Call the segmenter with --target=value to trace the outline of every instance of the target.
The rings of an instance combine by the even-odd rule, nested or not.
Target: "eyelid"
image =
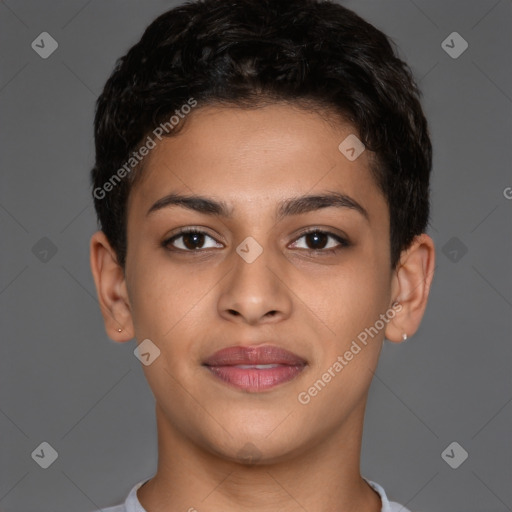
[[[295,240],[300,237],[310,233],[316,232],[320,232],[334,237],[338,237],[344,239],[348,242],[349,241],[348,237],[345,233],[341,232],[336,232],[332,231],[333,228],[324,227],[318,226],[310,226],[305,228],[300,229],[295,235]]]

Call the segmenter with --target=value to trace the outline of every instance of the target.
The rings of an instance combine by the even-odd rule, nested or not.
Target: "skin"
[[[396,270],[390,267],[389,218],[388,205],[369,172],[369,150],[350,162],[337,147],[355,129],[348,124],[328,122],[321,114],[281,103],[258,109],[211,106],[199,108],[189,115],[182,131],[159,142],[146,158],[143,178],[129,194],[127,226],[128,247],[125,271],[117,264],[115,254],[101,230],[91,237],[91,265],[108,336],[119,342],[149,339],[160,349],[160,356],[143,369],[156,400],[159,455],[157,474],[138,491],[138,499],[148,512],[170,512],[190,510],[217,512],[253,511],[380,512],[382,500],[361,477],[359,466],[365,404],[384,338],[401,343],[403,333],[413,336],[425,311],[435,263],[434,241],[422,233],[402,255]],[[213,376],[201,363],[216,351],[229,346],[273,344],[294,352],[309,363],[297,378],[261,393],[249,393],[232,387]],[[307,391],[350,346],[357,335],[390,309],[395,300],[403,307],[306,406],[297,401],[299,393]],[[276,220],[277,204],[287,198],[335,191],[348,195],[367,210],[368,220],[354,208],[327,207]],[[233,211],[232,218],[204,214],[178,206],[167,207],[146,215],[152,204],[171,192],[187,195],[199,195],[225,202]],[[264,251],[252,264],[243,260],[235,250],[247,236],[253,237]],[[161,244],[183,227],[198,227],[207,234],[203,239],[179,238],[165,248]],[[304,228],[313,228],[349,239],[349,247],[340,246],[336,239],[301,235]],[[257,459],[252,465],[243,458],[251,442]]]

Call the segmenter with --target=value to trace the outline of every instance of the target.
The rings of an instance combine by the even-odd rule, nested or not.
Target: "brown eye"
[[[306,244],[313,250],[322,249],[327,245],[329,238],[327,234],[319,232],[312,232],[305,235]]]
[[[347,240],[339,236],[329,232],[318,230],[314,230],[304,233],[296,240],[305,239],[305,247],[297,247],[299,248],[312,251],[325,252],[331,252],[342,247],[347,247],[350,245]],[[294,241],[294,246],[297,246],[298,241]]]
[[[168,239],[163,242],[164,247],[168,248],[171,250],[179,250],[189,252],[197,251],[201,249],[210,248],[219,246],[215,240],[205,232],[197,230],[184,230]],[[210,242],[210,245],[205,247],[205,242],[208,240],[214,241],[213,246]]]

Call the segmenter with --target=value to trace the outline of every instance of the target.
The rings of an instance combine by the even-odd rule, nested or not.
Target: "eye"
[[[169,250],[189,252],[197,252],[202,249],[217,248],[221,248],[222,244],[219,243],[205,232],[194,228],[190,228],[182,230],[176,234],[162,242],[162,245]],[[333,233],[318,229],[314,229],[303,233],[293,244],[292,247],[306,250],[311,252],[326,253],[331,253],[336,252],[339,248],[350,246],[350,243],[345,239]],[[305,240],[305,246],[301,247],[296,245],[301,238]],[[208,239],[211,240],[210,245],[205,245]]]
[[[203,231],[195,229],[185,229],[167,239],[161,244],[170,250],[180,250],[188,252],[197,251],[197,250],[207,248],[222,247],[222,244],[218,244],[213,238]],[[205,240],[208,239],[212,240],[213,244],[205,246]],[[169,244],[173,246],[173,248],[169,248]]]
[[[297,247],[314,252],[320,252],[331,253],[336,252],[336,250],[342,247],[347,247],[351,244],[347,240],[333,233],[317,229],[313,229],[302,234],[294,243],[295,247],[298,240],[304,238],[305,240],[306,247]],[[313,247],[307,247],[308,244]],[[329,238],[332,241],[329,243]],[[333,244],[333,241],[338,242]]]

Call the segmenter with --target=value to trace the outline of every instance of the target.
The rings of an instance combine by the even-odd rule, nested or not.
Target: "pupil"
[[[199,233],[189,233],[184,235],[183,240],[185,246],[189,249],[197,249],[196,245],[202,245],[204,242],[204,235]],[[192,240],[190,239],[195,239],[190,243],[188,243]]]
[[[313,249],[317,249],[322,248],[325,246],[326,238],[327,240],[327,235],[323,233],[315,232],[308,234],[307,236],[309,240],[314,239],[313,245],[314,245]],[[319,245],[322,247],[319,247],[317,243],[320,238],[320,243]],[[325,243],[321,243],[322,241]]]

